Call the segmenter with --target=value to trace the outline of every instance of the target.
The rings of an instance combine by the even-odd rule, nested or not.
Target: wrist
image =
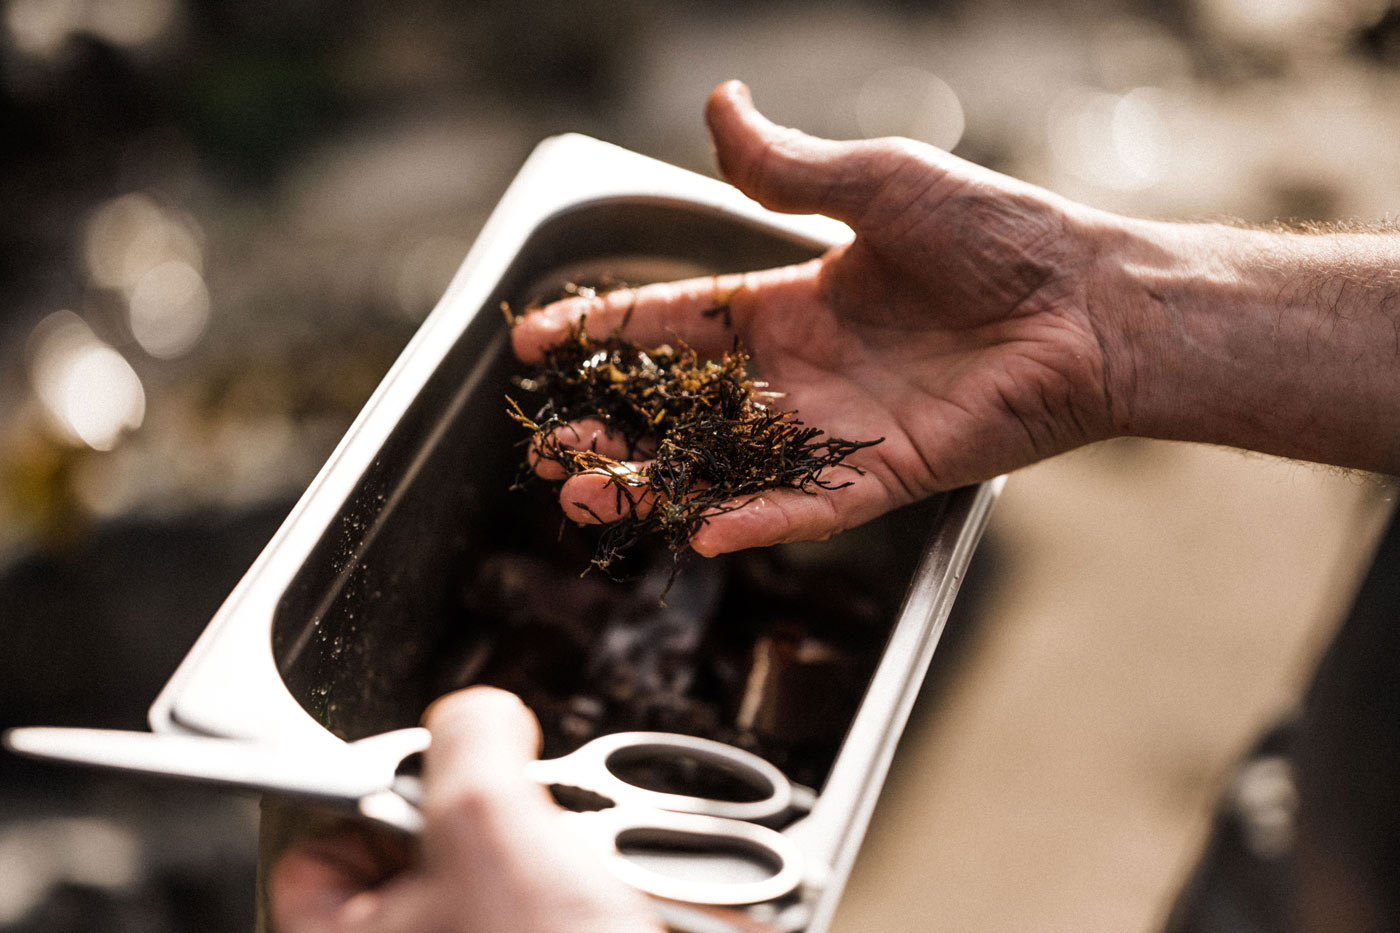
[[[1216,224],[1180,224],[1113,218],[1108,220],[1096,278],[1109,284],[1097,300],[1107,321],[1105,343],[1115,358],[1116,427],[1125,434],[1222,444],[1391,473],[1400,466],[1400,323],[1392,306],[1400,309],[1400,236],[1385,234],[1298,234],[1246,229]]]

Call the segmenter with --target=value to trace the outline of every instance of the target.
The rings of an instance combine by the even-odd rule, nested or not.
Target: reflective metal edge
[[[827,878],[813,880],[824,888],[806,933],[825,933],[832,920],[881,791],[889,767],[975,549],[1005,483],[1005,476],[952,492],[937,531],[930,540],[881,661],[812,814],[787,832],[799,839],[812,862],[831,866]]]
[[[729,185],[584,136],[566,135],[543,141],[531,155],[487,221],[443,297],[405,349],[276,534],[226,600],[149,709],[148,719],[154,730],[277,740],[338,741],[299,706],[279,677],[271,651],[271,624],[280,598],[432,372],[491,295],[514,258],[533,231],[559,212],[597,202],[617,200],[671,204],[727,215],[822,248],[850,239],[850,229],[831,219],[813,215],[783,215],[766,210]]]

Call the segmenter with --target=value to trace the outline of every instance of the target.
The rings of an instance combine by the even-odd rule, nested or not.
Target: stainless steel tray
[[[472,622],[443,608],[460,595],[462,576],[505,522],[542,553],[557,547],[557,521],[536,533],[508,487],[517,465],[519,431],[507,420],[503,398],[515,370],[500,306],[550,294],[566,281],[602,276],[633,282],[765,267],[805,260],[850,237],[847,227],[825,218],[785,216],[766,211],[725,184],[573,134],[544,141],[532,155],[490,218],[439,305],[424,323],[287,520],[208,626],[150,709],[154,730],[317,743],[411,725],[442,684],[441,660]],[[996,481],[942,495],[825,543],[785,548],[795,565],[843,566],[883,608],[880,650],[852,718],[833,726],[843,737],[834,761],[819,777],[819,796],[811,815],[788,830],[806,847],[815,871],[799,902],[753,909],[752,917],[818,933],[830,922],[899,737],[1001,483]]]

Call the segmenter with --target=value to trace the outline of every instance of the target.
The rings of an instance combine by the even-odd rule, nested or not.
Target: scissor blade
[[[32,757],[57,760],[135,772],[301,796],[352,801],[387,788],[389,779],[377,768],[366,767],[364,760],[329,742],[314,748],[281,746],[261,742],[197,736],[79,728],[35,727],[9,730],[4,737],[5,745],[15,752]]]

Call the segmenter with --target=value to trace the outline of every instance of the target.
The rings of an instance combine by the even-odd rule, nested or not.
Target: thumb
[[[886,143],[877,141],[841,142],[823,139],[772,123],[755,108],[748,88],[740,81],[728,81],[714,89],[706,104],[706,116],[721,171],[730,182],[769,209],[791,213],[822,213],[855,225],[884,180],[907,158]]]
[[[519,788],[536,789],[522,777],[526,764],[536,756],[541,742],[540,726],[534,716],[516,696],[495,688],[476,686],[449,694],[435,701],[424,714],[423,721],[432,733],[432,742],[425,756],[424,804],[450,806],[458,797],[500,793],[515,796]]]

